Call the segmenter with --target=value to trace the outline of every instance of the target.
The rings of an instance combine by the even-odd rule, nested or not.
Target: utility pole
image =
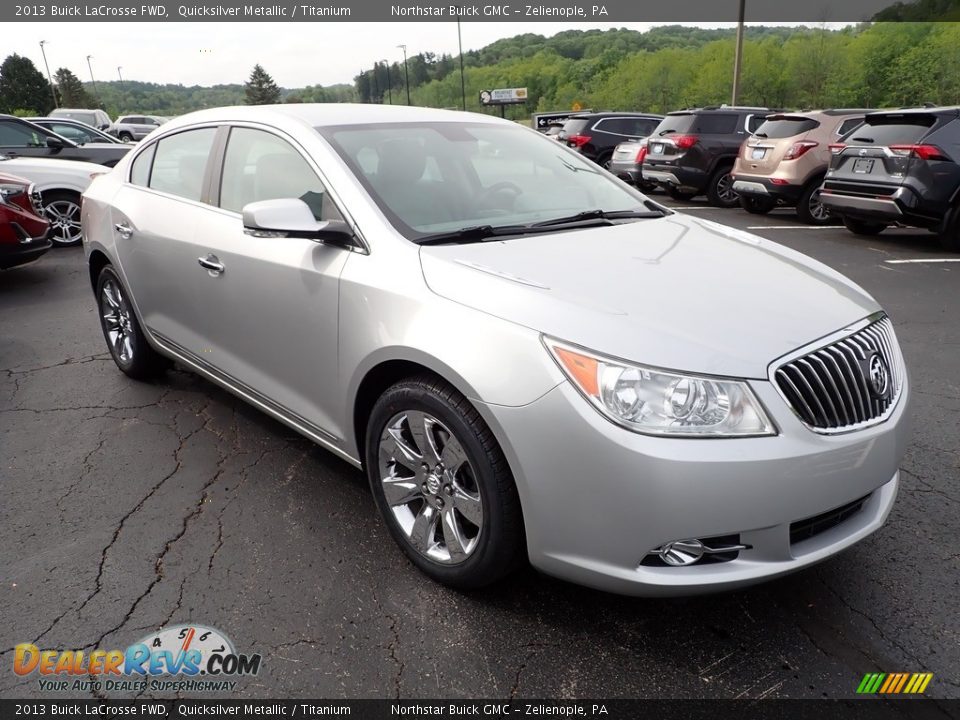
[[[411,104],[409,80],[407,56],[407,47],[404,43],[397,46],[397,47],[402,49],[404,57],[404,73],[405,77],[406,99],[408,107]]]
[[[734,73],[732,91],[731,104],[736,106],[739,100],[741,68],[742,64],[742,55],[744,32],[745,8],[745,0],[739,0],[739,12],[734,65]]]
[[[59,108],[56,91],[45,53],[44,45],[49,41],[41,40],[39,43],[43,57],[44,62],[50,85],[54,108]]]
[[[460,75],[461,83],[462,105],[462,109],[466,112],[465,74],[464,76],[464,64],[461,33],[461,24],[458,16],[457,23],[458,42],[460,57]]]
[[[117,69],[118,77],[120,81],[121,89],[121,91],[125,91],[124,83],[121,72],[122,66],[118,66]]]
[[[88,69],[90,74],[92,86],[97,103],[98,107],[102,105],[96,86],[92,70],[91,60],[93,56],[89,54],[86,58],[88,65]]]
[[[386,70],[387,82],[388,99],[388,103],[392,105],[392,85],[390,75],[390,66],[388,60],[384,59],[380,61],[384,64]]]
[[[375,62],[373,69],[374,94],[373,98],[375,102],[382,104],[382,97],[380,94],[379,90],[377,77],[378,73],[378,63]]]

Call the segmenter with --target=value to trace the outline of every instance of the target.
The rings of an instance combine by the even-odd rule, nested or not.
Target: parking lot
[[[429,582],[407,562],[382,526],[361,473],[203,379],[177,369],[155,385],[133,382],[117,371],[104,348],[81,250],[55,250],[32,265],[0,274],[0,625],[0,667],[10,668],[13,645],[30,641],[44,648],[123,648],[157,628],[192,621],[224,630],[241,652],[263,654],[261,674],[241,680],[231,697],[682,697],[687,698],[850,697],[866,672],[933,672],[929,697],[960,697],[960,631],[955,612],[960,573],[960,318],[960,261],[940,251],[932,234],[896,229],[865,240],[836,227],[810,229],[785,210],[758,217],[738,210],[716,210],[698,200],[672,204],[698,217],[749,230],[819,259],[862,285],[886,307],[895,323],[912,374],[914,435],[902,467],[900,498],[886,527],[833,561],[791,577],[741,592],[680,600],[645,600],[606,595],[526,571],[483,593],[459,594]],[[26,681],[0,671],[0,696],[41,696],[35,676]],[[702,290],[706,301],[733,277]]]

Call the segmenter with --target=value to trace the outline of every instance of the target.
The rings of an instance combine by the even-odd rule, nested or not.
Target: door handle
[[[225,267],[215,255],[210,254],[207,256],[198,258],[199,265],[208,270],[211,276],[217,276],[221,274],[225,271]]]
[[[133,235],[133,230],[130,226],[125,223],[118,223],[115,225],[115,229],[119,235],[125,239],[129,239]]]

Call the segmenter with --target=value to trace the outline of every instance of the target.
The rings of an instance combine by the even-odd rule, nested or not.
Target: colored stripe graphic
[[[923,694],[933,677],[933,673],[867,673],[863,677],[856,690],[856,694]]]

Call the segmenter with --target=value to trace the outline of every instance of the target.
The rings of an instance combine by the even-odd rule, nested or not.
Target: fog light
[[[656,552],[665,564],[676,567],[689,565],[698,561],[703,557],[705,549],[704,545],[698,540],[693,539],[670,542],[659,548]]]

